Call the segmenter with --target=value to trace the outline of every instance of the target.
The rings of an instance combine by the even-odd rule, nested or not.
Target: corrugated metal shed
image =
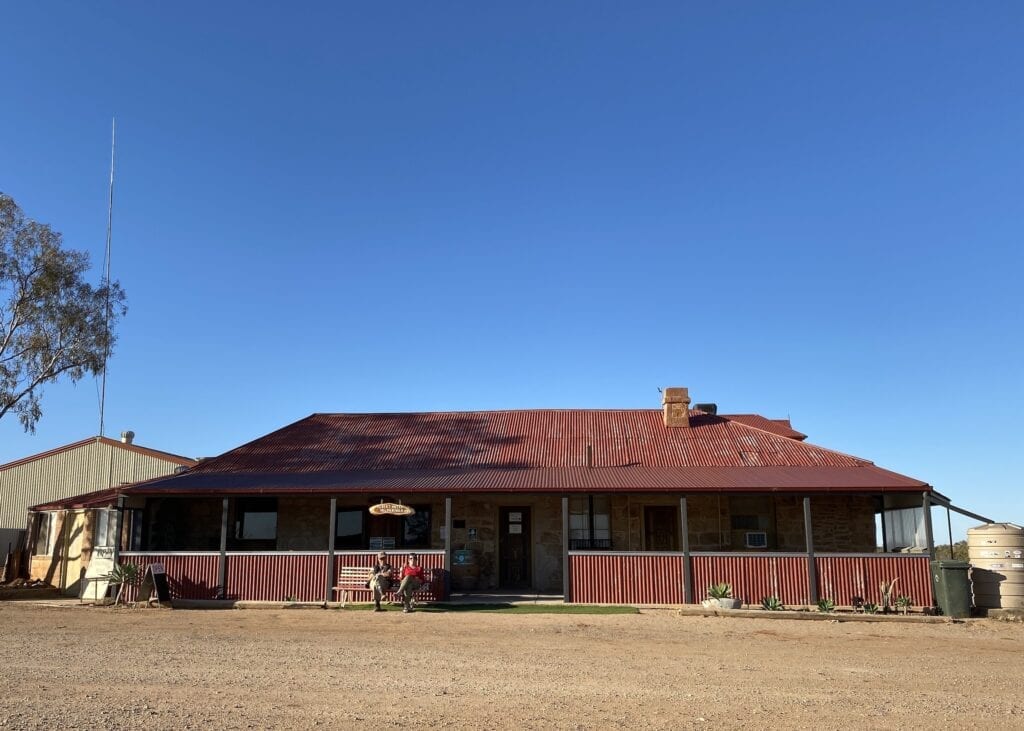
[[[178,467],[195,465],[195,460],[130,444],[104,437],[94,437],[0,466],[0,529],[21,530],[25,528],[27,510],[31,506],[108,488],[169,475]]]

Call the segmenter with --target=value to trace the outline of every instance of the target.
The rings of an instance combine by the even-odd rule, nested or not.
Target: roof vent
[[[694,407],[695,409],[703,412],[708,415],[714,416],[717,415],[717,404],[713,403],[697,403]]]
[[[125,444],[132,444],[134,439],[135,435],[134,431],[127,430],[121,432],[121,442]]]

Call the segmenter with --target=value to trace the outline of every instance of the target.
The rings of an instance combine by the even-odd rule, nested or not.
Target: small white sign
[[[509,534],[522,534],[522,524],[510,524],[509,527]]]
[[[509,523],[522,523],[522,512],[509,512]]]

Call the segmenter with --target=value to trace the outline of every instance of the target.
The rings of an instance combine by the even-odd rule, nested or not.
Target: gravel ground
[[[482,612],[401,614],[327,610],[192,610],[56,607],[0,602],[0,729],[106,729],[417,728],[533,729],[666,728],[1024,728],[1024,625],[986,620],[947,624],[850,623],[684,616],[670,610],[650,610],[637,615],[504,615]]]

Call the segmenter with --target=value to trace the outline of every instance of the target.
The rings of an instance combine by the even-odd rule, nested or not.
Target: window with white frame
[[[93,546],[97,548],[106,547],[112,547],[115,541],[116,515],[116,511],[103,509],[96,511],[96,519],[93,540]]]
[[[35,515],[36,525],[36,539],[33,552],[34,555],[52,555],[56,540],[56,524],[57,512],[47,512]]]
[[[569,550],[606,550],[611,548],[610,515],[610,499],[606,496],[570,496],[569,505]]]

